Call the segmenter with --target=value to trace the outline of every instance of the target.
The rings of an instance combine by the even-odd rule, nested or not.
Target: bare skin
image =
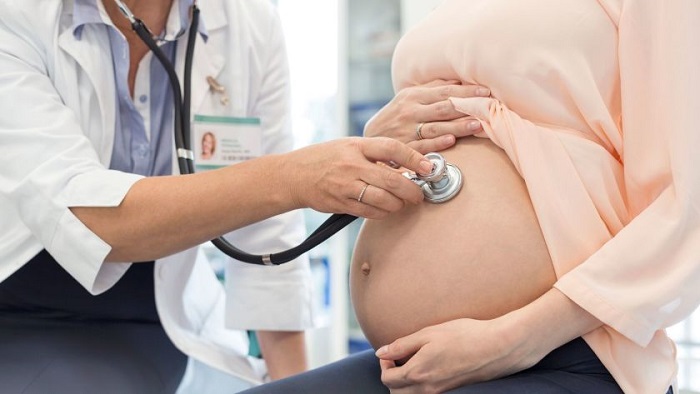
[[[458,166],[463,172],[465,184],[458,197],[444,204],[432,204],[427,202],[395,214],[383,221],[366,220],[358,238],[351,268],[351,289],[353,305],[362,329],[373,346],[377,348],[426,327],[458,318],[491,319],[526,305],[547,291],[556,280],[550,258],[523,181],[501,149],[485,138],[467,137],[459,140],[455,146],[442,153],[449,162]]]

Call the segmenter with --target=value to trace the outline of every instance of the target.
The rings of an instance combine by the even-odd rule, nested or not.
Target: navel
[[[361,271],[363,275],[367,276],[370,274],[371,268],[369,263],[367,262],[363,262],[363,263],[361,266]]]

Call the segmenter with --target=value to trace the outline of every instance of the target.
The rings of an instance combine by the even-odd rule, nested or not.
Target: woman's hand
[[[401,142],[388,138],[362,138],[356,137],[339,139],[324,143],[314,145],[292,152],[286,156],[282,170],[291,181],[284,179],[285,183],[289,184],[291,196],[297,207],[309,207],[322,212],[343,213],[374,219],[378,219],[403,208],[406,203],[416,204],[422,201],[423,195],[419,187],[396,170],[378,162],[391,162],[418,173],[429,173],[433,165],[419,153]]]
[[[554,349],[601,326],[602,322],[575,303],[557,289],[553,288],[530,304],[492,320],[459,319],[425,328],[415,333],[399,339],[377,351],[382,371],[382,380],[391,390],[392,394],[421,393],[438,393],[457,387],[509,375],[533,366]],[[409,360],[398,367],[396,360]]]
[[[519,334],[521,330],[510,330],[497,319],[484,321],[469,319],[459,319],[425,328],[408,336],[399,339],[377,351],[381,366],[383,383],[390,388],[392,394],[421,393],[440,393],[466,384],[485,381],[511,374],[530,367],[539,360],[527,346],[527,341]],[[404,363],[397,361],[409,359]]]
[[[456,138],[472,135],[481,131],[481,126],[479,121],[456,110],[449,99],[451,97],[487,97],[491,94],[489,89],[476,85],[462,85],[457,81],[438,80],[424,85],[409,87],[399,91],[393,99],[369,120],[365,126],[364,135],[368,137],[384,136],[402,141],[422,153],[444,150],[455,143]]]

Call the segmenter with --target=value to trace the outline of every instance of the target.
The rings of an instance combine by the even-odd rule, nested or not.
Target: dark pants
[[[10,277],[0,284],[0,394],[35,394],[127,393],[132,394],[175,393],[185,370],[187,357],[174,347],[164,331],[155,308],[153,281],[153,263],[135,263],[114,287],[102,295],[92,296],[71,277],[44,251]]]
[[[620,388],[606,369],[585,342],[579,338],[555,350],[533,367],[519,373],[493,381],[475,384],[452,390],[448,393],[457,394],[487,393],[492,394],[506,393],[529,394],[569,393],[588,394],[623,393]],[[389,391],[380,381],[381,372],[378,361],[371,350],[349,356],[344,359],[297,376],[270,383],[245,391],[246,394],[274,393],[295,394],[312,394],[321,393],[344,394],[357,394],[388,393]]]

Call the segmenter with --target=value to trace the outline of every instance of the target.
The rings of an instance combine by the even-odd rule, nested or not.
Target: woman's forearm
[[[503,316],[510,328],[506,331],[524,337],[515,343],[525,343],[524,349],[530,356],[536,358],[533,362],[537,362],[551,351],[570,341],[587,333],[601,326],[602,322],[572,301],[558,289],[553,288],[539,298],[526,306]]]

